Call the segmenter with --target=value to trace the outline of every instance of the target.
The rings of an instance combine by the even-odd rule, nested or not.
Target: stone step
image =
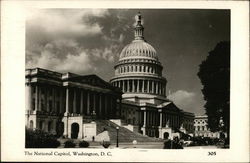
[[[117,132],[116,127],[120,127],[119,128],[118,134],[119,142],[131,142],[134,140],[136,140],[138,142],[150,142],[161,141],[161,140],[154,138],[149,137],[141,134],[139,133],[133,132],[129,130],[128,129],[118,125],[108,120],[98,120],[96,121],[97,125],[97,134],[98,134],[104,131],[104,127],[108,132],[110,137],[111,142],[116,142],[117,136]]]

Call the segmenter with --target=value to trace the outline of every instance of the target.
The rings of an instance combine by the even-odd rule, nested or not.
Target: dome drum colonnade
[[[146,93],[148,96],[153,95],[153,97],[166,97],[166,85],[167,81],[162,75],[162,70],[163,68],[161,64],[158,59],[156,51],[151,45],[144,40],[143,32],[144,28],[141,22],[141,16],[139,13],[136,17],[136,25],[134,29],[134,34],[135,38],[131,43],[124,47],[122,51],[118,62],[115,66],[115,76],[111,80],[112,85],[120,88],[126,94],[122,95],[127,97],[132,96],[144,97]]]

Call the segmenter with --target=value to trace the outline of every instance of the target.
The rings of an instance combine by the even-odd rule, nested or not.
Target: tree
[[[27,129],[26,127],[25,136],[25,147],[28,148],[56,148],[61,145],[59,141],[58,142],[55,136],[49,133],[45,132],[41,130],[35,129],[37,130]]]
[[[200,65],[198,75],[200,79],[203,86],[202,92],[204,96],[204,100],[207,100],[204,106],[206,110],[206,113],[208,117],[208,126],[212,132],[219,131],[223,130],[229,137],[230,117],[230,102],[229,104],[230,96],[230,41],[224,41],[217,44],[214,50],[210,51],[208,57]],[[220,119],[222,118],[224,126],[220,126]]]

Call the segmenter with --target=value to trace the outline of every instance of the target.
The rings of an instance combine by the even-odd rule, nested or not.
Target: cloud
[[[93,66],[90,57],[87,52],[83,51],[80,52],[75,54],[69,53],[62,58],[58,57],[59,54],[55,53],[53,53],[54,49],[55,48],[53,44],[47,44],[44,49],[41,53],[41,56],[34,55],[32,54],[27,54],[29,55],[36,58],[30,59],[27,63],[27,68],[29,68],[38,67],[52,70],[62,72],[68,72],[81,73],[86,72],[93,68]],[[80,51],[79,49],[75,51]]]
[[[67,38],[74,38],[86,36],[96,35],[102,33],[102,27],[96,22],[91,21],[93,17],[103,17],[109,15],[108,10],[93,10],[89,9],[85,10],[74,9],[76,10],[64,9],[65,10],[59,9],[44,9],[40,10],[32,10],[32,13],[27,13],[26,25],[29,33],[27,34],[30,36],[45,35],[41,37],[47,37],[48,39]]]
[[[101,62],[113,62],[117,53],[117,44],[120,44],[124,40],[124,36],[121,34],[118,36],[114,35],[110,36],[105,34],[102,29],[103,29],[102,24],[96,20],[98,18],[103,19],[107,19],[110,14],[108,10],[102,9],[44,9],[40,10],[32,10],[27,14],[26,25],[26,68],[39,67],[53,70],[61,72],[66,72],[68,71],[76,73],[84,73],[90,70],[95,72]]]
[[[173,93],[168,96],[168,99],[172,100],[174,103],[182,109],[184,110],[188,110],[192,109],[193,106],[194,108],[195,99],[194,101],[196,94],[194,92],[190,92],[183,90],[179,90]]]

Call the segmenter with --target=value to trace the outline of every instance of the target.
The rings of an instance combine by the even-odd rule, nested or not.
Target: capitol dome
[[[157,53],[156,55],[156,50],[148,43],[144,40],[135,40],[123,48],[122,52],[121,52],[119,60],[134,58],[147,58],[155,60],[158,60]]]
[[[157,56],[157,52],[150,44],[145,41],[143,33],[144,32],[144,28],[141,22],[142,18],[140,12],[136,16],[136,24],[134,28],[134,39],[129,44],[124,47],[120,54],[118,62],[114,67],[115,71],[115,75],[110,81],[113,86],[121,88],[124,93],[123,95],[123,99],[131,100],[133,101],[138,100],[144,102],[155,103],[155,99],[160,99],[164,101],[166,96],[166,85],[167,81],[162,75],[162,70],[163,68]]]

